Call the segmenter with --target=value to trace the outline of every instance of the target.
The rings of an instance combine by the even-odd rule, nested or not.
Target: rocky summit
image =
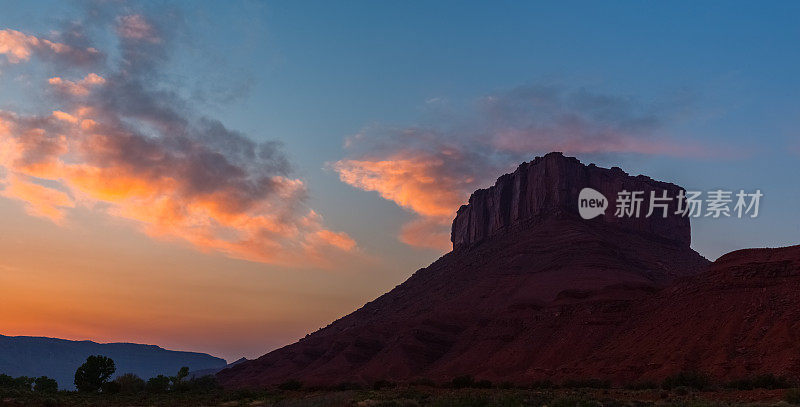
[[[454,249],[467,247],[517,227],[530,228],[541,222],[568,214],[578,215],[579,192],[584,188],[591,188],[603,194],[606,198],[615,203],[620,191],[640,191],[647,204],[653,191],[658,198],[666,192],[669,197],[676,197],[682,188],[673,184],[656,181],[643,175],[631,176],[618,167],[608,169],[599,167],[593,164],[585,165],[573,157],[566,157],[556,151],[520,165],[513,173],[502,175],[492,187],[475,191],[470,197],[468,203],[459,209],[453,222],[451,238]],[[649,218],[644,210],[640,216],[613,216],[616,205],[610,205],[600,220],[618,226],[627,231],[641,233],[671,241],[685,247],[690,247],[691,237],[689,218],[675,214],[678,202],[673,199],[669,204],[669,210],[665,219],[660,208]]]
[[[625,173],[619,168],[608,169],[582,164],[576,159],[553,153],[521,165],[515,172],[501,176],[493,187],[476,191],[456,215],[452,231],[454,250],[411,276],[408,280],[352,313],[290,345],[219,372],[217,377],[227,387],[262,387],[297,379],[307,385],[334,385],[345,382],[370,383],[379,380],[406,382],[422,379],[444,382],[468,373],[476,378],[525,384],[536,380],[605,379],[621,385],[644,379],[658,380],[682,370],[701,370],[718,378],[738,378],[757,373],[800,373],[800,353],[794,333],[799,332],[800,248],[764,249],[737,252],[724,256],[712,264],[690,248],[690,219],[676,215],[673,203],[667,216],[628,218],[614,216],[615,199],[620,190],[678,194],[679,186]],[[612,200],[604,215],[587,221],[578,215],[578,195],[588,186]]]

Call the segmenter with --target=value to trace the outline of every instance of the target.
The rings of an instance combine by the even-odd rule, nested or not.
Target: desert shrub
[[[146,386],[146,382],[138,376],[132,373],[127,373],[118,377],[114,381],[119,385],[119,389],[121,393],[129,394],[133,394],[138,393],[144,391]]]
[[[456,406],[479,407],[506,407],[526,405],[521,397],[516,394],[502,394],[480,393],[470,393],[466,394],[452,394],[444,395],[433,400],[428,404],[424,404],[433,407],[451,407]]]
[[[644,381],[640,382],[636,382],[627,384],[623,387],[628,390],[644,390],[657,389],[660,387],[658,383],[650,381]]]
[[[431,393],[427,391],[422,391],[418,389],[409,387],[402,389],[398,392],[398,398],[408,400],[413,400],[420,404],[423,404],[431,398]]]
[[[104,394],[115,394],[120,393],[121,388],[120,384],[114,381],[110,381],[105,383],[101,386],[101,392]]]
[[[297,380],[293,379],[284,382],[278,385],[279,390],[285,390],[289,391],[294,390],[298,390],[302,388],[303,387],[301,382]]]
[[[780,376],[776,376],[772,374],[765,374],[763,375],[756,376],[754,380],[753,380],[755,388],[774,389],[786,389],[791,387],[789,381],[786,377]]]
[[[350,382],[342,382],[334,386],[334,390],[340,391],[355,390],[360,390],[364,388],[362,387],[365,387],[358,383]]]
[[[198,394],[210,393],[221,389],[221,387],[214,376],[206,375],[207,376],[198,377],[187,380],[181,381],[173,385],[173,390],[183,392],[188,392]]]
[[[591,378],[593,379],[568,380],[563,383],[563,387],[570,388],[582,388],[603,389],[607,389],[611,387],[611,383],[608,381],[599,379]]]
[[[45,376],[40,377],[35,379],[33,386],[33,390],[38,393],[54,393],[58,392],[58,384],[56,380]]]
[[[789,403],[797,405],[800,405],[800,389],[796,388],[791,389],[787,390],[784,396],[784,400]]]
[[[763,389],[785,389],[791,387],[788,381],[785,377],[777,377],[772,374],[762,374],[754,377],[731,381],[731,382],[725,384],[726,389],[727,388],[742,390]]]
[[[410,382],[409,384],[413,386],[420,386],[435,387],[438,385],[432,379],[426,378],[419,378]]]
[[[163,375],[159,375],[151,378],[147,381],[145,388],[148,393],[154,393],[154,394],[167,392],[169,390],[171,378]]]
[[[79,392],[95,392],[101,389],[102,385],[107,382],[116,369],[113,359],[100,355],[88,356],[86,362],[77,369],[74,376],[74,383]]]
[[[601,406],[597,401],[571,396],[569,397],[565,397],[557,398],[552,401],[550,405],[552,407],[590,407]]]
[[[379,380],[374,382],[372,388],[375,390],[387,389],[396,387],[396,383],[390,381],[384,380]]]
[[[516,387],[515,384],[509,381],[503,381],[498,384],[498,388],[506,390],[513,389]]]
[[[701,372],[693,371],[687,371],[683,372],[680,372],[666,378],[662,383],[662,388],[667,389],[671,389],[682,386],[697,390],[702,390],[707,388],[711,385],[711,380],[709,376]]]
[[[26,376],[14,377],[4,374],[0,374],[0,389],[5,390],[11,390],[23,392],[27,392],[31,391],[31,387],[36,379]]]
[[[474,387],[475,383],[474,378],[470,375],[461,375],[463,376],[458,376],[451,380],[451,387],[458,389],[461,388],[469,388]]]
[[[552,381],[546,379],[544,380],[538,380],[531,383],[529,387],[532,389],[553,389],[557,387]]]

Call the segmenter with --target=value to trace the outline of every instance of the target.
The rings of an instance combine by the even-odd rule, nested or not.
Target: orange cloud
[[[48,83],[54,86],[61,91],[76,96],[84,96],[88,95],[92,86],[96,86],[104,84],[106,82],[104,78],[94,73],[90,73],[86,77],[79,81],[73,81],[65,80],[59,77],[49,78]]]
[[[416,150],[397,151],[382,159],[354,159],[340,160],[331,166],[339,174],[340,180],[359,189],[378,192],[380,196],[397,204],[417,214],[419,218],[403,226],[399,239],[403,242],[413,246],[443,250],[449,249],[449,227],[457,209],[466,199],[476,184],[476,178],[469,174],[461,174],[451,171],[454,162],[464,159],[460,152],[450,149],[443,149],[439,154]]]
[[[381,197],[394,202],[403,207],[427,217],[449,217],[454,215],[454,210],[463,200],[463,194],[458,188],[460,184],[470,183],[468,178],[442,177],[445,162],[441,158],[406,152],[399,152],[385,159],[371,160],[341,160],[332,165],[342,181],[357,188],[369,191],[377,191]]]
[[[100,53],[95,48],[77,49],[65,44],[43,39],[17,31],[8,29],[4,29],[0,31],[0,54],[5,55],[9,63],[17,63],[28,61],[34,53],[71,56],[77,59],[90,59]]]
[[[187,242],[200,250],[218,252],[234,258],[285,265],[327,265],[329,257],[358,251],[356,242],[345,233],[328,230],[318,214],[305,206],[306,186],[303,181],[289,176],[291,167],[277,142],[256,142],[214,120],[193,114],[189,102],[157,80],[166,57],[170,39],[159,35],[170,31],[138,14],[121,16],[116,27],[120,58],[117,67],[89,57],[100,53],[93,48],[81,49],[11,30],[0,30],[0,51],[12,64],[28,60],[35,55],[55,57],[42,59],[57,71],[72,72],[91,60],[93,72],[76,81],[55,75],[46,82],[58,92],[49,115],[27,116],[0,110],[0,162],[4,175],[0,195],[23,202],[28,213],[61,223],[66,220],[69,208],[87,207],[133,222],[153,238]]]
[[[29,178],[16,174],[6,177],[4,188],[0,191],[0,195],[10,198],[24,201],[26,211],[32,215],[47,218],[57,223],[61,223],[64,215],[63,209],[75,207],[75,203],[66,193],[52,188],[48,188],[30,181]]]
[[[305,193],[305,185],[301,180],[278,176],[257,181],[269,183],[269,194],[250,196],[236,182],[206,191],[195,191],[190,183],[191,168],[184,172],[179,168],[198,164],[188,157],[179,157],[160,146],[153,145],[147,150],[155,170],[147,171],[133,165],[123,157],[127,154],[137,154],[127,143],[119,143],[119,135],[102,133],[113,129],[95,128],[88,133],[82,124],[91,119],[56,110],[50,117],[26,118],[0,111],[0,164],[8,173],[2,193],[5,197],[23,201],[29,213],[59,222],[64,219],[64,209],[79,205],[104,209],[110,215],[135,221],[148,235],[162,239],[187,241],[201,250],[222,252],[232,257],[261,262],[296,265],[301,261],[322,264],[326,250],[349,252],[356,250],[356,242],[346,234],[325,229],[320,216],[310,209],[304,214],[292,206],[297,197]],[[59,189],[48,188],[31,181],[33,177],[58,185]],[[42,127],[30,128],[34,122]]]

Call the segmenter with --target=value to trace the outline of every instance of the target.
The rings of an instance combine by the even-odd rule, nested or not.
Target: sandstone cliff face
[[[651,190],[659,197],[665,189],[669,197],[676,197],[681,189],[678,185],[653,180],[645,176],[631,176],[616,167],[609,169],[583,164],[575,158],[555,152],[520,165],[513,173],[502,175],[492,187],[475,191],[471,196],[468,203],[459,209],[452,225],[451,239],[454,250],[469,247],[491,237],[505,233],[516,227],[533,227],[542,220],[560,216],[578,216],[578,197],[581,190],[586,187],[592,188],[602,193],[610,202],[605,214],[591,221],[600,221],[616,225],[626,230],[662,239],[683,247],[689,247],[691,236],[689,219],[675,214],[677,203],[674,199],[670,202],[668,218],[663,218],[661,209],[656,209],[652,217],[646,218]],[[644,191],[640,217],[618,217],[614,215],[618,192],[623,191]]]

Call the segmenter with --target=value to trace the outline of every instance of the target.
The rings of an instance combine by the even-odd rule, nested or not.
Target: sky
[[[799,4],[795,2],[513,2],[259,2],[0,1],[0,334],[149,343],[172,349],[207,352],[230,360],[256,357],[304,336],[384,293],[449,250],[449,224],[471,192],[538,155],[556,150],[605,167],[615,166],[695,190],[761,190],[764,195],[757,219],[692,219],[693,248],[711,260],[737,248],[793,245],[800,241],[800,98]]]

